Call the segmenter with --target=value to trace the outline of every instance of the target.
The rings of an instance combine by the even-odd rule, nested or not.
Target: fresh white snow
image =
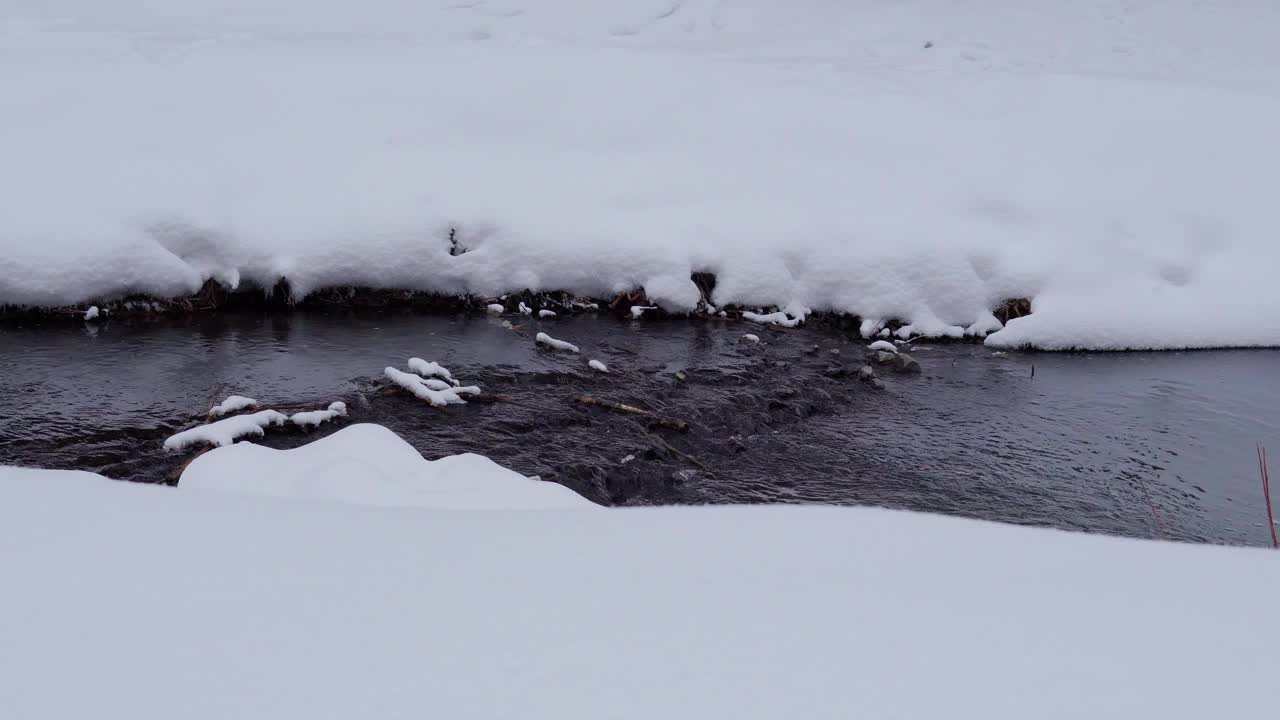
[[[744,339],[752,343],[759,343],[761,340],[759,336],[755,334],[748,333],[743,336]]]
[[[289,420],[294,424],[306,428],[317,427],[324,423],[347,415],[347,408],[345,402],[335,401],[323,410],[298,412],[290,416]]]
[[[234,412],[258,405],[258,400],[238,395],[232,395],[227,398],[217,405],[210,408],[208,415],[215,417],[220,417],[228,414]]]
[[[558,315],[553,311],[543,309],[538,312],[538,317],[544,319],[554,318]]]
[[[541,332],[536,335],[535,339],[536,343],[545,345],[553,349],[575,353],[579,352],[578,346],[572,344],[552,337],[545,333]]]
[[[436,407],[442,407],[452,404],[467,404],[462,395],[480,395],[480,389],[474,386],[456,387],[437,380],[425,379],[418,374],[404,372],[389,366],[384,369],[384,376],[393,383],[432,405]]]
[[[609,372],[607,367],[604,363],[596,359],[592,359],[588,361],[588,366],[599,372],[603,373],[607,373]]]
[[[386,427],[359,423],[296,449],[278,450],[243,442],[204,454],[191,463],[180,476],[179,489],[204,489],[247,494],[383,506],[473,509],[590,508],[597,507],[564,486],[555,483],[530,480],[479,455],[461,454],[427,462],[414,448]]]
[[[877,340],[868,346],[868,350],[890,352],[896,354],[899,352],[897,346],[891,342],[883,340]]]
[[[518,306],[518,311],[523,315],[531,315],[533,311],[524,303],[524,302],[520,302]]]
[[[491,314],[501,314],[505,312],[505,307],[501,304],[494,303],[486,305],[487,312]]]
[[[428,362],[421,358],[414,357],[409,359],[407,364],[410,370],[425,378],[440,378],[456,386],[460,383],[454,379],[452,373],[446,368],[434,361]]]
[[[693,311],[701,298],[691,272],[715,272],[715,305],[806,307],[902,321],[921,334],[964,334],[1007,297],[1031,298],[1034,312],[989,335],[992,346],[1125,348],[1280,345],[1280,252],[1273,196],[1280,183],[1280,48],[1273,40],[1280,4],[1226,0],[1082,0],[849,2],[761,0],[488,0],[371,0],[360,4],[269,0],[7,0],[0,9],[0,81],[5,100],[0,147],[0,303],[71,304],[141,292],[164,296],[194,292],[209,277],[230,286],[272,286],[283,275],[297,294],[333,284],[390,287],[490,296],[527,288],[608,297],[640,287],[668,312]],[[451,257],[451,236],[469,251]]]
[[[283,425],[288,421],[288,417],[274,410],[263,410],[256,413],[234,416],[199,426],[174,434],[165,440],[164,445],[165,450],[182,450],[194,445],[205,444],[216,446],[231,445],[237,438],[265,435],[265,427]]]
[[[1123,540],[872,509],[797,506],[531,510],[518,508],[557,489],[463,456],[455,464],[427,463],[382,428],[355,426],[304,448],[279,452],[246,444],[215,450],[191,463],[177,489],[112,482],[88,474],[0,469],[0,560],[6,587],[0,595],[0,687],[7,716],[25,718],[333,720],[352,717],[547,718],[881,718],[1017,719],[1266,717],[1273,709],[1279,624],[1270,622],[1280,590],[1280,556],[1270,551]]]
[[[768,314],[760,314],[748,311],[744,311],[742,315],[744,319],[760,324],[771,324],[786,327],[797,327],[803,318],[798,317],[792,317],[783,312],[776,312]]]

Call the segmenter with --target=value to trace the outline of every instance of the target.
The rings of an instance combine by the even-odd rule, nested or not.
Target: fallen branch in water
[[[171,470],[166,476],[166,482],[174,486],[179,485],[180,478],[190,464],[195,460],[207,452],[214,448],[210,446],[201,448],[179,466]]]
[[[579,395],[574,400],[579,403],[596,406],[618,412],[642,416],[648,418],[652,424],[682,432],[688,432],[688,425],[685,421],[658,416],[646,410],[633,406],[594,397],[590,395]]]
[[[1276,526],[1273,513],[1269,485],[1269,477],[1266,452],[1266,448],[1259,445],[1257,449],[1259,465],[1264,497],[1266,505],[1268,528],[1270,532],[1274,549],[1280,549],[1280,543],[1277,542]]]
[[[696,466],[705,471],[709,470],[703,463],[696,458],[679,450],[673,446],[663,438],[657,435],[649,433],[672,454]]]

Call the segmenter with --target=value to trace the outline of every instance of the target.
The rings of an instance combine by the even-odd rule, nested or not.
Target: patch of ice
[[[536,343],[545,345],[553,349],[571,352],[575,353],[579,352],[578,346],[554,338],[545,333],[540,332],[535,336]]]
[[[604,373],[609,373],[607,366],[602,362],[598,360],[593,359],[588,361],[588,365],[593,369],[599,372]]]
[[[480,388],[473,386],[459,387],[449,386],[438,381],[434,382],[424,378],[417,374],[404,372],[392,367],[386,367],[383,374],[393,383],[436,407],[441,407],[451,404],[465,404],[466,402],[460,395],[480,395]]]
[[[347,408],[345,402],[337,401],[330,404],[327,409],[295,413],[289,418],[292,423],[301,427],[317,427],[325,422],[347,415]]]
[[[219,404],[210,408],[208,415],[215,417],[220,417],[230,413],[258,405],[258,400],[237,395],[231,395]]]
[[[794,318],[789,316],[783,312],[776,312],[768,314],[761,314],[747,311],[742,313],[743,319],[760,324],[771,324],[790,328],[798,326],[800,322],[800,318]]]
[[[867,349],[875,351],[883,351],[895,353],[898,353],[898,348],[894,343],[882,340],[877,340],[869,345]]]
[[[273,410],[264,410],[251,414],[234,416],[179,432],[164,441],[165,450],[179,450],[202,443],[217,446],[231,445],[238,438],[248,436],[262,436],[266,427],[284,425],[288,420],[288,416]]]

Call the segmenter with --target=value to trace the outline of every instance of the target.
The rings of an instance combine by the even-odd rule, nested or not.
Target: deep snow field
[[[1280,345],[1279,245],[1273,195],[1280,184],[1280,59],[1273,42],[1280,6],[1260,0],[905,1],[765,0],[372,0],[355,4],[290,0],[5,0],[0,5],[0,197],[0,304],[67,305],[139,291],[165,297],[192,293],[209,277],[231,286],[272,286],[283,275],[299,295],[324,286],[361,285],[491,295],[518,289],[562,289],[598,297],[639,286],[668,311],[690,311],[698,300],[691,271],[716,273],[715,303],[845,311],[872,321],[898,319],[924,335],[992,327],[989,310],[1007,298],[1032,298],[1035,313],[989,338],[991,345],[1097,349]],[[448,255],[450,230],[470,253]]]
[[[592,506],[557,484],[534,482],[471,455],[429,462],[384,427],[356,424],[302,449],[279,451],[243,444],[215,449],[193,462],[177,489],[115,482],[85,473],[0,469],[0,564],[6,576],[0,603],[0,693],[9,716],[36,719],[453,717],[458,718],[844,718],[1184,718],[1264,716],[1273,707],[1280,625],[1270,621],[1280,589],[1280,564],[1270,551],[1124,540],[872,509],[780,507],[611,509]]]

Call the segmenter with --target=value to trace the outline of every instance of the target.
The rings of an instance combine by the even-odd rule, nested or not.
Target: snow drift
[[[290,498],[331,500],[367,505],[439,508],[548,508],[591,507],[595,506],[563,485],[532,480],[500,466],[485,457],[467,453],[427,462],[412,446],[383,426],[359,423],[293,450],[277,450],[245,442],[216,449],[194,459],[181,475],[178,487]]]
[[[891,3],[756,0],[545,0],[385,0],[320,7],[298,0],[9,0],[0,11],[0,84],[5,88],[0,179],[8,210],[0,218],[0,304],[66,304],[133,291],[164,295],[190,294],[206,280],[271,287],[284,276],[297,294],[337,284],[489,295],[522,288],[606,295],[643,286],[651,300],[672,311],[692,310],[700,297],[691,272],[716,273],[715,305],[842,310],[876,322],[896,318],[927,334],[960,335],[1006,298],[1033,298],[1034,314],[990,335],[991,345],[1096,348],[1280,345],[1280,286],[1270,278],[1280,258],[1272,196],[1280,181],[1280,54],[1271,38],[1280,7],[1269,3],[1202,2],[913,0]]]
[[[1271,551],[1131,541],[870,509],[797,507],[520,510],[510,500],[536,484],[518,477],[494,487],[487,512],[384,507],[239,496],[230,491],[311,497],[348,473],[345,487],[380,487],[380,467],[424,468],[422,458],[379,459],[385,440],[372,440],[370,456],[335,443],[279,452],[242,444],[214,450],[194,462],[177,489],[114,483],[89,474],[0,469],[0,561],[6,586],[0,597],[0,690],[8,716],[24,718],[162,719],[416,717],[483,718],[1002,718],[1265,717],[1275,704],[1274,673],[1280,626],[1270,621],[1280,589],[1280,563]],[[356,460],[302,478],[291,471],[335,458]],[[206,472],[222,493],[182,489]],[[353,425],[330,439],[377,434]]]

